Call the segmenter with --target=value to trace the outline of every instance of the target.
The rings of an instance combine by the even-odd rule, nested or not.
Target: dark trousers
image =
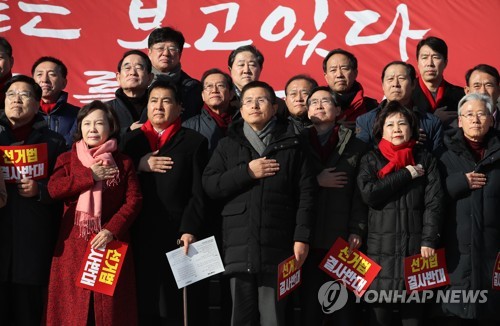
[[[37,285],[27,285],[8,282],[0,283],[0,325],[10,326],[11,325],[21,326],[40,325],[42,318],[44,300],[44,296],[46,293],[46,287]]]
[[[177,286],[172,284],[169,286],[162,285],[159,290],[159,299],[155,308],[155,313],[151,313],[151,309],[143,309],[144,303],[140,301],[138,302],[139,310],[139,326],[154,326],[158,325],[175,326],[180,326],[184,325],[184,314],[183,303],[184,289],[177,289]],[[209,316],[208,305],[208,279],[205,279],[188,286],[186,291],[187,301],[187,313],[188,325],[192,326],[201,325],[208,325]],[[173,275],[171,279],[175,282]]]
[[[222,275],[219,277],[220,295],[220,308],[221,306],[220,315],[220,326],[228,326],[231,324],[232,304],[230,285],[230,282],[228,277]]]
[[[442,317],[431,320],[431,322],[434,324],[442,326],[494,326],[498,326],[499,325],[498,321],[478,320],[472,320],[464,319],[456,317]]]
[[[370,326],[375,325],[384,325],[390,326],[394,317],[394,311],[398,309],[402,326],[419,326],[423,325],[424,313],[425,304],[417,303],[406,303],[402,304],[394,303],[377,303],[368,305],[370,313]]]
[[[286,298],[277,302],[277,276],[274,274],[250,274],[242,273],[233,275],[230,277],[230,285],[233,305],[232,316],[232,325],[235,326],[285,326],[285,316]]]
[[[300,303],[302,312],[301,317],[301,325],[307,326],[312,325],[344,325],[346,326],[355,325],[357,320],[359,320],[361,315],[361,304],[356,304],[356,299],[354,294],[347,289],[348,297],[346,304],[340,309],[332,313],[325,314],[319,301],[318,296],[319,291],[322,285],[330,281],[335,281],[318,267],[324,257],[327,254],[327,250],[311,250],[306,261],[303,266],[303,280],[299,290],[300,292]]]

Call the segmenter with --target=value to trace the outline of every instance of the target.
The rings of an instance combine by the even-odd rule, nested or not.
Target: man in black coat
[[[417,46],[416,52],[419,74],[417,85],[413,93],[412,99],[414,105],[424,112],[428,112],[437,116],[442,122],[444,129],[457,126],[453,123],[457,117],[456,111],[458,103],[464,95],[464,89],[446,81],[443,74],[448,62],[448,48],[444,40],[431,36],[420,41]]]
[[[355,304],[355,298],[353,293],[349,292],[349,299],[343,308],[330,314],[323,313],[317,299],[320,288],[325,283],[331,280],[330,276],[318,268],[321,262],[334,242],[340,237],[351,243],[353,248],[357,248],[359,244],[350,235],[350,221],[362,219],[367,213],[367,207],[362,201],[356,181],[360,160],[363,154],[369,150],[369,145],[356,138],[352,130],[342,125],[337,124],[336,118],[340,114],[341,109],[337,94],[332,92],[329,87],[324,86],[312,89],[307,100],[307,109],[306,113],[313,125],[305,134],[310,148],[310,155],[314,171],[319,184],[317,215],[313,231],[313,237],[310,254],[304,266],[304,278],[300,294],[301,296],[303,325],[318,325],[329,324],[333,322],[344,325],[353,324],[360,314],[355,310],[361,306]]]
[[[142,124],[140,120],[146,110],[148,100],[147,91],[148,87],[153,79],[152,68],[152,64],[148,56],[140,50],[131,50],[124,53],[122,57],[118,63],[116,76],[120,87],[115,92],[115,98],[107,103],[115,112],[118,118],[120,127],[120,138],[129,131],[139,128]],[[147,118],[147,115],[144,115],[144,122]]]
[[[125,134],[120,149],[132,158],[138,172],[143,196],[143,208],[132,229],[132,239],[136,269],[139,321],[140,325],[158,325],[162,323],[169,325],[183,325],[182,291],[177,288],[171,269],[168,264],[165,253],[177,248],[177,239],[182,240],[186,254],[189,244],[205,236],[204,194],[201,183],[202,173],[208,159],[208,146],[206,138],[192,130],[181,127],[180,115],[181,111],[180,100],[174,86],[164,80],[157,80],[148,89],[148,120],[139,128]],[[189,325],[201,325],[205,323],[208,312],[208,302],[203,295],[207,282],[202,281],[188,286]]]
[[[447,132],[444,142],[447,149],[439,154],[445,184],[448,196],[448,209],[443,231],[444,237],[443,241],[446,251],[447,268],[450,276],[450,286],[446,289],[470,295],[482,291],[486,292],[486,300],[471,302],[460,296],[458,300],[442,303],[441,307],[445,315],[454,316],[458,325],[462,319],[479,321],[478,325],[498,325],[500,318],[498,311],[500,304],[500,292],[492,289],[494,264],[500,249],[500,194],[498,190],[500,181],[500,133],[492,127],[493,121],[493,103],[487,95],[473,93],[465,96],[459,103],[458,115],[459,128]]]
[[[44,299],[53,251],[57,235],[62,206],[52,200],[47,190],[47,184],[57,157],[67,149],[63,137],[49,129],[43,118],[38,112],[42,91],[40,87],[31,77],[17,74],[4,85],[5,101],[5,112],[0,118],[0,146],[46,144],[47,148],[47,161],[43,162],[47,167],[47,174],[44,178],[36,180],[27,176],[13,177],[12,166],[1,167],[7,182],[8,201],[6,206],[0,210],[0,325],[39,325],[41,321]]]
[[[287,82],[285,86],[285,102],[287,107],[289,124],[297,135],[301,134],[306,129],[310,128],[312,124],[308,117],[306,101],[311,91],[318,86],[317,82],[311,76],[300,74],[291,77]]]
[[[225,271],[229,275],[233,304],[232,325],[268,325],[283,325],[286,300],[277,301],[277,265],[293,254],[300,268],[308,254],[315,203],[314,196],[317,185],[314,174],[298,139],[285,122],[275,118],[277,107],[274,91],[268,84],[258,81],[253,81],[244,86],[241,93],[242,105],[240,110],[243,119],[232,124],[229,129],[228,136],[220,141],[203,174],[203,185],[206,192],[211,198],[223,200],[225,204],[222,214],[223,222],[223,240]]]

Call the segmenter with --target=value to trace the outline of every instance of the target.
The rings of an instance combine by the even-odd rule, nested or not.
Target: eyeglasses
[[[257,103],[259,107],[265,105],[271,101],[268,98],[264,97],[260,97],[255,99],[253,98],[247,98],[243,100],[243,105],[249,107],[247,106],[251,106],[255,103]]]
[[[157,52],[162,53],[166,50],[170,53],[173,54],[178,53],[180,49],[176,46],[153,46],[152,49]]]
[[[204,85],[203,89],[209,93],[215,90],[215,89],[224,91],[227,87],[226,84],[222,83],[218,83],[216,84],[208,84]]]
[[[483,112],[478,112],[475,114],[471,112],[470,112],[463,115],[461,115],[461,116],[470,121],[474,121],[476,119],[483,121],[489,116],[489,113]]]
[[[31,99],[32,95],[30,91],[10,91],[6,93],[6,98],[7,98],[11,101],[19,97],[20,97],[23,102],[28,100]]]
[[[333,103],[334,102],[330,99],[328,98],[325,98],[321,99],[314,99],[309,102],[309,106],[311,106],[316,107],[320,105],[320,104],[324,106],[332,105]]]

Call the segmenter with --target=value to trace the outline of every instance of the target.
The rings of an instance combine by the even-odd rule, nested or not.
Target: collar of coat
[[[339,139],[335,149],[331,156],[333,157],[333,163],[330,163],[330,165],[334,166],[338,160],[345,150],[346,147],[350,140],[354,135],[354,132],[350,129],[340,124],[339,126],[338,133]],[[309,134],[310,130],[306,130],[303,135],[306,138],[308,142],[309,137],[308,132]],[[319,155],[314,151],[315,150],[311,151],[313,155],[317,156],[319,159]],[[327,161],[331,161],[330,159]],[[313,128],[315,127],[310,127]]]
[[[55,107],[51,110],[49,115],[51,115],[58,111],[67,103],[68,97],[68,93],[64,91],[61,91],[56,103]],[[43,111],[42,114],[44,114]]]
[[[272,133],[272,138],[269,145],[264,152],[262,156],[266,156],[267,154],[277,150],[285,149],[299,145],[299,140],[297,136],[292,132],[294,131],[289,130],[287,121],[282,119],[278,118],[274,131]],[[242,119],[232,123],[228,129],[228,137],[233,139],[242,145],[251,148],[251,144],[249,142],[246,138],[243,132],[243,126],[244,120]]]
[[[459,156],[463,156],[474,163],[474,159],[466,144],[464,133],[462,128],[455,128],[445,132],[444,144],[447,149],[454,152]],[[494,163],[500,160],[500,131],[499,131],[491,127],[485,136],[486,150],[483,159],[477,163],[475,171],[479,170],[481,166]]]
[[[5,145],[9,145],[15,142],[15,139],[12,133],[10,123],[4,112],[0,118],[0,144]],[[35,121],[32,127],[34,129],[24,144],[30,144],[37,143],[38,139],[42,134],[42,130],[48,128],[47,124],[43,117],[41,113],[37,113],[34,118]]]

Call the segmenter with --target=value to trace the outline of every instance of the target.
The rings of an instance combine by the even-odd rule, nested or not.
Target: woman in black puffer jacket
[[[370,290],[399,290],[401,295],[405,289],[404,274],[404,258],[413,255],[421,253],[424,257],[432,256],[437,247],[443,206],[442,188],[435,158],[416,142],[418,138],[418,121],[412,112],[397,102],[390,102],[380,113],[374,126],[374,135],[379,141],[378,148],[366,154],[361,160],[358,183],[364,202],[370,207],[366,221],[359,221],[358,235],[366,234],[367,255],[380,265],[382,269],[370,287]],[[423,305],[413,304],[381,303],[370,305],[370,318],[372,323],[380,325],[390,324],[393,309],[399,309],[403,322],[418,323],[422,321]]]

